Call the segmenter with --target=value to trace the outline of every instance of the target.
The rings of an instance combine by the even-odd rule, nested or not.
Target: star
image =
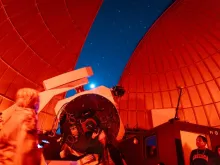
[[[140,19],[139,24],[142,25],[143,23],[142,19],[141,21]]]
[[[136,48],[137,44],[145,34],[149,28],[152,24],[153,20],[157,19],[160,14],[170,5],[170,1],[161,1],[159,5],[156,5],[156,3],[152,3],[154,0],[136,1],[134,0],[126,1],[126,3],[120,3],[115,4],[115,2],[111,0],[103,0],[106,6],[105,10],[104,7],[99,11],[94,23],[85,42],[89,45],[83,47],[83,50],[76,65],[76,68],[80,68],[84,66],[91,66],[94,71],[94,75],[91,79],[96,79],[99,83],[107,86],[113,84],[117,84],[119,79],[121,75],[124,71],[122,66],[126,65],[127,61],[133,53]],[[106,33],[108,34],[104,37],[100,31],[101,28],[105,34]],[[118,70],[118,74],[113,74],[114,70]],[[90,54],[94,56],[87,58]],[[120,57],[120,60],[116,60],[114,59]],[[125,19],[126,15],[129,19]],[[104,29],[102,28],[104,23]],[[103,46],[100,48],[100,44]]]
[[[162,11],[158,9],[157,12],[160,13]]]

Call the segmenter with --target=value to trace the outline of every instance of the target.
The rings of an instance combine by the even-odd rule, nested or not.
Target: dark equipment
[[[52,141],[50,147],[45,148],[44,153],[46,160],[60,160],[59,154],[62,145],[66,144],[74,150],[81,153],[85,154],[102,154],[103,150],[104,150],[103,145],[99,142],[98,137],[93,139],[91,136],[94,132],[99,134],[102,130],[106,133],[107,143],[114,143],[118,134],[120,127],[120,120],[118,112],[114,104],[106,98],[100,95],[96,94],[86,94],[77,97],[68,103],[64,108],[61,113],[60,118],[60,123],[61,140],[60,144],[53,139],[58,139],[57,136],[49,137]],[[77,157],[73,155],[68,156],[65,160],[69,159],[70,160],[76,160],[81,158]],[[74,135],[70,128],[75,128],[76,135]]]

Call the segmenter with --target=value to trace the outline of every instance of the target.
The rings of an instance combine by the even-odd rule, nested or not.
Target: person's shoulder
[[[205,149],[207,150],[207,152],[211,153],[215,153],[211,150],[209,149]]]
[[[191,154],[197,153],[197,149],[193,149],[191,152]]]
[[[209,149],[208,148],[206,153],[211,157],[215,157],[215,153],[211,150]]]

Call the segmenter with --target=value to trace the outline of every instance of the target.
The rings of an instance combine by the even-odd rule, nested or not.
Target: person
[[[33,89],[29,88],[21,88],[16,94],[15,104],[10,107],[2,112],[2,128],[0,132],[0,164],[7,165],[45,165],[46,163],[44,159],[42,151],[37,147],[38,143],[37,128],[37,112],[39,105],[39,96],[37,91]]]
[[[201,135],[199,135],[196,140],[196,144],[198,148],[191,151],[190,158],[190,165],[209,165],[213,162],[211,162],[214,156],[214,153],[210,150],[207,148],[206,149],[207,142],[207,138]]]
[[[69,146],[71,146],[69,142],[67,143],[62,144],[60,155],[60,158],[63,160],[71,160],[78,161],[78,164],[86,164],[91,165],[98,164],[102,165],[106,164],[104,148],[106,141],[106,135],[103,130],[95,134],[95,132],[90,135],[87,134],[87,137],[82,135],[81,137],[76,126],[77,125],[72,125],[68,128],[70,129],[70,134],[71,134],[73,138],[68,138],[71,139],[71,143],[79,143],[78,145],[83,143],[86,148],[85,152],[83,153],[79,152],[79,147],[77,150],[77,146],[76,146],[72,148]],[[83,140],[88,139],[85,141]],[[80,149],[82,147],[81,145]]]
[[[220,145],[218,145],[217,147],[216,145],[215,152],[215,158],[213,160],[213,164],[211,165],[220,165]]]

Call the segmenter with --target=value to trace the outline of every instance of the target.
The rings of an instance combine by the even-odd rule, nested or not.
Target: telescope
[[[91,66],[83,68],[56,76],[47,80],[43,81],[44,91],[40,93],[40,102],[38,114],[39,118],[40,134],[40,140],[47,140],[49,144],[47,147],[43,148],[45,159],[54,162],[57,160],[66,160],[64,164],[68,164],[68,161],[76,161],[80,164],[86,163],[91,165],[94,159],[98,162],[104,146],[108,144],[115,145],[122,140],[125,132],[125,130],[118,111],[117,99],[123,96],[125,92],[124,88],[120,86],[117,86],[110,88],[103,86],[99,86],[93,89],[85,90],[84,87],[88,82],[88,77],[92,76],[93,72]],[[71,90],[75,90],[75,94],[73,96],[66,98],[64,96],[66,92]],[[101,136],[105,136],[105,143],[100,140]],[[60,133],[56,133],[59,128]]]

